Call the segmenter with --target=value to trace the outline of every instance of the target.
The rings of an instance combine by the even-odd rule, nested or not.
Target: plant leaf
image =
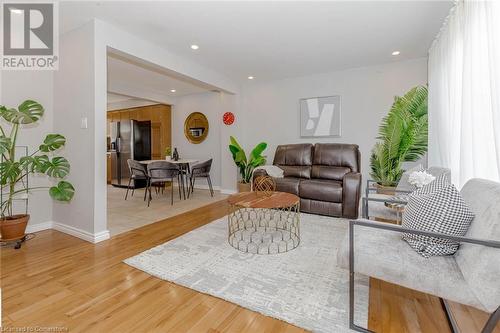
[[[62,157],[55,157],[50,161],[45,162],[44,169],[44,173],[51,177],[58,178],[63,178],[69,174],[70,169],[70,165],[66,158]]]
[[[267,147],[267,143],[263,142],[260,142],[251,152],[249,158],[249,163],[250,163],[255,159],[261,157],[261,155],[263,152]]]
[[[427,137],[428,133],[427,106],[427,98],[428,92],[426,86],[417,86],[408,91],[403,97],[395,97],[394,102],[387,116],[383,118],[379,130],[379,134],[377,138],[380,140],[375,146],[370,157],[371,175],[375,180],[383,184],[393,184],[398,182],[403,172],[401,167],[403,162],[408,161],[416,161],[427,152]]]
[[[20,167],[20,162],[14,162],[10,160],[4,160],[6,161],[0,163],[0,184],[5,185],[9,183],[15,183],[22,171]]]
[[[17,110],[13,108],[8,109],[4,108],[1,113],[4,119],[14,124],[28,124],[33,123],[37,121],[42,117],[44,113],[44,109],[42,105],[37,102],[30,100],[26,100],[20,105]]]
[[[66,141],[65,137],[59,134],[48,134],[45,139],[42,145],[39,146],[40,151],[45,152],[50,152],[58,149],[64,146],[66,142]]]
[[[60,181],[57,185],[50,188],[49,191],[50,196],[54,199],[58,201],[68,202],[69,201],[73,198],[75,191],[75,190],[72,184],[66,181]]]
[[[0,154],[3,154],[9,151],[11,147],[11,141],[9,137],[1,136],[0,137]]]

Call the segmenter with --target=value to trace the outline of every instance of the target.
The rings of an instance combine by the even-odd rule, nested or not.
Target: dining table
[[[186,159],[180,159],[176,160],[172,159],[148,160],[143,160],[138,162],[140,163],[147,166],[149,164],[153,162],[162,161],[164,161],[178,165],[181,172],[181,184],[184,201],[186,198],[186,192],[185,187],[188,182],[188,175],[190,172],[190,166],[191,164],[195,164],[199,162],[199,160],[195,159],[190,159],[184,158]]]

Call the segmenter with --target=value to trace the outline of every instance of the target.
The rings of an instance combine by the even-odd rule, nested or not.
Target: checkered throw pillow
[[[411,229],[441,233],[450,235],[461,236],[465,235],[474,217],[474,215],[467,206],[457,189],[451,184],[429,193],[422,193],[418,195],[413,194],[409,196],[409,200],[404,212],[402,226]],[[425,257],[454,254],[459,247],[459,243],[454,241],[440,238],[405,233],[402,238],[417,252]]]

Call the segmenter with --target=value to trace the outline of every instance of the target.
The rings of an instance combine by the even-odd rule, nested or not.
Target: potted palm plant
[[[241,175],[241,179],[238,183],[238,192],[248,192],[252,189],[250,184],[253,172],[256,167],[264,165],[266,162],[266,157],[261,155],[267,147],[267,143],[263,142],[254,147],[247,159],[246,153],[236,140],[235,138],[231,136],[230,141],[229,149],[232,155],[234,161]]]
[[[52,198],[59,201],[70,201],[74,194],[74,188],[71,183],[63,180],[68,174],[70,170],[70,163],[63,157],[55,156],[54,152],[64,146],[66,141],[63,135],[55,134],[48,134],[40,146],[30,154],[19,158],[16,154],[16,144],[20,130],[24,129],[24,125],[34,124],[40,120],[45,112],[43,106],[33,100],[26,100],[17,108],[10,108],[0,105],[0,117],[9,123],[6,127],[0,126],[0,182],[2,193],[0,204],[0,226],[1,240],[16,240],[23,239],[30,216],[26,214],[15,214],[13,203],[17,200],[22,198],[26,199],[31,190],[47,190]],[[35,173],[44,174],[59,181],[53,186],[41,186],[29,187],[27,180],[29,175]]]
[[[371,176],[377,183],[379,193],[392,194],[404,171],[402,168],[403,162],[411,162],[416,161],[422,157],[427,151],[428,143],[428,131],[427,100],[428,92],[426,86],[418,86],[413,88],[401,97],[396,96],[393,104],[387,116],[383,118],[379,131],[378,141],[373,148],[370,161],[371,171]]]

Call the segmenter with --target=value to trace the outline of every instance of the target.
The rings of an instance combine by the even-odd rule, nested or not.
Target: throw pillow
[[[410,192],[415,190],[416,188],[415,186],[409,183],[409,178],[410,174],[416,171],[424,171],[424,169],[421,164],[418,165],[405,171],[401,177],[399,182],[397,186],[396,187],[396,191],[408,191]]]
[[[441,233],[449,235],[461,236],[465,235],[474,217],[473,213],[467,206],[458,190],[451,184],[429,193],[423,193],[419,195],[412,194],[404,210],[402,226],[411,229]],[[425,257],[454,254],[457,250],[459,246],[458,242],[446,239],[405,233],[402,238],[418,253]]]

